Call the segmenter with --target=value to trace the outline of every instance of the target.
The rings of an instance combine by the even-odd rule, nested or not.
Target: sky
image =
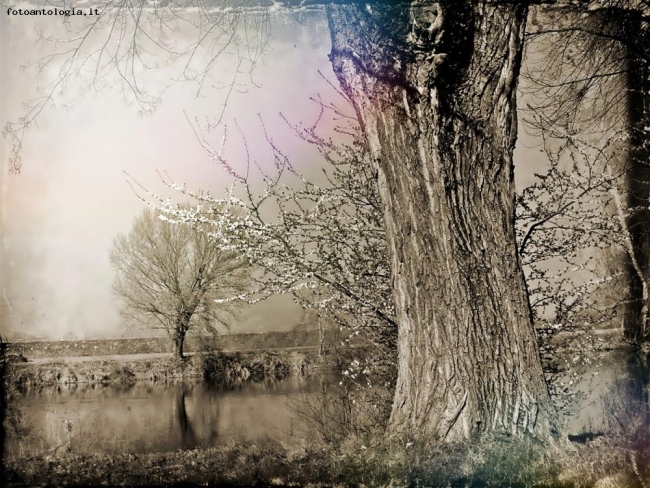
[[[222,130],[207,131],[205,121],[219,117],[226,90],[211,87],[231,81],[237,56],[225,55],[217,63],[199,96],[196,83],[178,82],[167,89],[158,108],[151,113],[140,114],[133,98],[121,91],[119,82],[109,79],[96,90],[83,93],[84,79],[72,79],[39,114],[35,125],[25,132],[22,153],[22,169],[19,175],[8,174],[9,140],[1,140],[2,229],[0,333],[11,336],[20,333],[54,339],[66,337],[92,338],[146,335],[143,330],[128,330],[119,312],[120,304],[110,288],[115,276],[109,262],[109,252],[116,235],[128,232],[135,217],[146,207],[130,183],[129,178],[159,195],[170,196],[158,174],[194,189],[210,190],[213,195],[221,195],[232,182],[211,160],[198,142],[193,126],[218,147],[221,141]],[[340,102],[328,81],[337,84],[328,59],[330,43],[324,16],[314,15],[305,21],[279,14],[273,16],[267,52],[253,69],[253,84],[248,80],[249,66],[241,67],[238,89],[229,97],[223,119],[229,128],[229,154],[236,165],[246,160],[237,127],[244,133],[252,156],[264,166],[271,163],[264,157],[266,145],[261,120],[275,141],[305,175],[315,174],[319,167],[314,151],[296,138],[279,115],[280,111],[293,123],[312,124],[318,116],[318,106],[309,99],[319,95]],[[62,17],[11,17],[3,10],[0,15],[0,121],[3,125],[24,115],[24,103],[43,93],[36,90],[55,78],[60,64],[52,63],[39,73],[35,68],[20,68],[51,52],[51,45],[39,39],[38,32],[60,37],[65,34]],[[244,311],[232,332],[259,332],[289,329],[302,320],[303,312],[286,297],[274,297]],[[526,184],[541,160],[536,141],[522,134],[515,156],[525,171],[517,171],[518,185]],[[166,86],[178,66],[174,64],[142,73],[150,87]],[[88,50],[98,49],[102,40],[90,38]],[[186,42],[191,33],[181,28],[177,35]]]
[[[158,173],[190,188],[208,190],[219,196],[232,183],[228,176],[211,161],[196,138],[191,121],[219,116],[225,90],[207,89],[197,98],[196,83],[175,84],[166,92],[159,107],[153,113],[141,115],[116,84],[76,99],[82,83],[71,83],[57,99],[55,106],[47,106],[25,135],[20,175],[8,175],[9,140],[2,141],[2,332],[19,331],[55,339],[73,334],[79,337],[117,337],[125,332],[118,301],[110,289],[114,276],[108,258],[114,237],[129,230],[134,218],[146,207],[129,183],[128,176],[156,194],[169,195]],[[335,80],[328,61],[329,43],[327,30],[276,18],[271,28],[274,36],[262,61],[254,69],[257,87],[242,80],[243,93],[232,93],[223,119],[229,126],[231,157],[236,164],[243,161],[235,121],[245,135],[253,158],[257,157],[263,166],[269,163],[262,152],[266,146],[260,116],[270,134],[301,170],[309,173],[314,157],[313,150],[299,141],[279,115],[281,111],[291,123],[313,123],[319,110],[310,97],[334,92],[318,73]],[[40,77],[31,69],[21,71],[20,67],[48,51],[35,37],[35,29],[44,27],[29,17],[10,17],[0,12],[2,79],[0,114],[3,124],[20,118],[23,102],[35,96],[34,87],[46,83],[48,73]],[[286,297],[273,298],[244,312],[233,331],[257,332],[290,328],[302,319],[302,312]],[[219,85],[221,72],[230,81],[233,57],[216,67],[213,85]],[[210,132],[200,123],[201,133],[217,147],[221,142],[221,130]],[[63,33],[60,17],[46,17],[47,27],[57,34]],[[163,69],[155,75],[165,82],[171,71]],[[141,336],[142,330],[129,332]]]

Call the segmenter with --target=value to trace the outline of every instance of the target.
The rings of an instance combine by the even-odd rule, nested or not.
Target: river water
[[[83,453],[132,453],[165,452],[198,447],[209,447],[234,442],[254,442],[266,437],[290,444],[305,444],[309,436],[308,423],[299,413],[307,395],[321,388],[319,380],[292,380],[258,383],[249,382],[229,387],[206,383],[138,384],[127,386],[110,386],[69,390],[52,389],[15,395],[11,400],[6,443],[6,453],[9,458],[53,454],[60,452]]]

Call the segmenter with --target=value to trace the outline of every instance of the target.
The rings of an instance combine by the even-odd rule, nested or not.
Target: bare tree
[[[182,358],[184,341],[188,332],[198,326],[209,327],[226,326],[234,311],[234,302],[221,303],[217,302],[244,292],[249,284],[249,270],[247,261],[231,250],[225,250],[199,229],[163,220],[158,212],[146,210],[134,223],[130,234],[116,237],[111,255],[111,262],[117,274],[113,289],[125,302],[124,315],[147,327],[166,330],[173,342],[176,358]]]
[[[368,159],[367,147],[356,121],[337,105],[321,105],[322,110],[342,122],[337,129],[350,136],[349,143],[334,142],[320,134],[319,122],[310,127],[294,127],[296,136],[319,151],[323,173],[318,183],[298,172],[289,159],[267,134],[267,141],[273,170],[265,170],[258,164],[256,169],[264,175],[261,185],[250,177],[256,174],[249,159],[245,170],[239,172],[228,156],[227,145],[234,143],[226,137],[228,130],[225,126],[221,147],[215,147],[201,135],[198,126],[195,131],[208,156],[237,181],[228,197],[222,198],[167,182],[169,186],[195,201],[198,205],[180,207],[161,199],[153,201],[170,218],[193,225],[198,222],[214,235],[222,236],[259,271],[254,277],[255,285],[243,298],[252,304],[275,294],[291,294],[301,307],[316,311],[320,317],[349,330],[351,334],[374,348],[361,369],[395,377],[397,326],[394,316],[383,214],[374,171]],[[212,209],[222,209],[231,213],[232,218],[222,219],[222,214]]]
[[[524,72],[529,103],[527,123],[549,138],[581,140],[594,147],[592,159],[600,158],[599,153],[615,138],[626,142],[617,146],[618,153],[616,173],[624,173],[625,184],[616,187],[623,226],[629,230],[629,243],[622,254],[627,283],[627,305],[623,320],[625,336],[630,342],[640,344],[650,336],[647,331],[650,307],[650,148],[648,141],[650,121],[650,3],[643,0],[595,0],[576,4],[567,4],[557,8],[536,10],[531,20],[533,27],[528,31],[530,51]]]
[[[593,146],[569,137],[554,149],[546,148],[549,166],[547,171],[536,175],[536,181],[517,195],[517,233],[520,258],[526,274],[528,289],[535,320],[546,318],[553,323],[554,330],[584,326],[586,315],[592,316],[589,325],[610,321],[618,311],[622,300],[616,300],[612,303],[595,303],[591,295],[599,289],[621,281],[621,273],[614,272],[602,273],[600,257],[616,255],[630,248],[630,231],[621,215],[620,198],[624,172],[618,170],[614,149],[597,152]]]

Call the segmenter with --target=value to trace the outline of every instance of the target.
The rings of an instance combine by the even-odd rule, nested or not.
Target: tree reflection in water
[[[256,384],[250,382],[235,386],[201,382],[183,383],[158,383],[140,382],[125,388],[111,385],[92,388],[86,385],[78,385],[76,389],[47,388],[23,393],[15,392],[10,407],[20,419],[20,429],[8,429],[7,451],[13,458],[25,455],[47,454],[69,436],[71,453],[133,453],[168,452],[199,447],[210,447],[232,442],[246,443],[270,436],[284,442],[304,441],[290,436],[292,424],[297,423],[296,432],[302,424],[288,407],[288,399],[303,395],[301,385],[292,380],[283,382]],[[65,419],[69,419],[72,429],[66,430]]]
[[[184,384],[177,386],[175,394],[173,397],[174,401],[174,407],[173,411],[175,416],[176,425],[178,426],[180,434],[181,449],[192,449],[198,445],[196,433],[190,419],[187,414],[186,403],[186,397],[188,393],[188,386]]]

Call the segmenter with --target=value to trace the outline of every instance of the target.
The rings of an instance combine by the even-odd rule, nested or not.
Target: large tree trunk
[[[627,205],[629,213],[626,224],[631,242],[631,249],[627,255],[626,266],[629,285],[629,295],[624,320],[624,331],[626,339],[638,345],[647,339],[648,314],[650,310],[650,146],[648,139],[650,132],[650,68],[649,64],[650,42],[650,33],[647,28],[643,28],[640,12],[630,11],[623,13],[623,30],[628,48],[628,64],[629,70],[627,79],[628,91],[627,105],[629,142],[630,147],[627,172]]]
[[[448,441],[462,440],[481,432],[532,433],[546,438],[552,427],[552,408],[543,375],[522,270],[517,256],[514,229],[513,151],[516,138],[515,88],[521,60],[525,9],[518,5],[451,0],[437,3],[415,1],[391,4],[329,5],[328,16],[332,38],[331,62],[341,85],[354,104],[373,157],[383,202],[399,330],[397,387],[388,431]]]

